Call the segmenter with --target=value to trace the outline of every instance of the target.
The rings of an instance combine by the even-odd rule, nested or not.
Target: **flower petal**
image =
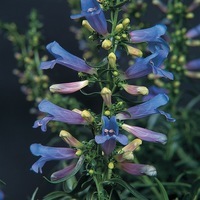
[[[42,62],[40,66],[41,69],[46,69],[53,68],[56,63],[63,65],[69,68],[79,72],[84,72],[90,74],[94,74],[95,72],[95,70],[86,64],[85,61],[71,54],[62,48],[58,43],[54,41],[46,46],[47,50],[57,59],[50,61]]]
[[[46,131],[46,125],[50,120],[64,122],[70,124],[86,124],[86,122],[79,113],[69,110],[62,108],[46,100],[43,100],[39,105],[39,110],[42,112],[48,113],[48,115],[42,119],[35,122],[33,128],[38,128],[36,127],[42,126],[42,131]]]
[[[193,71],[200,70],[200,59],[197,59],[190,61],[185,65],[187,66],[185,66],[187,70],[192,70]]]
[[[75,158],[77,158],[76,154],[76,150],[69,148],[62,148],[50,147],[44,146],[40,144],[32,144],[30,147],[30,149],[33,155],[37,156],[41,156],[41,158],[33,164],[31,169],[37,173],[39,172],[42,173],[42,168],[47,161],[54,160],[67,160]]]
[[[164,144],[167,142],[167,138],[166,135],[146,129],[140,127],[132,126],[125,124],[123,124],[122,127],[123,129],[137,137],[141,139],[142,140],[150,142],[158,142]]]
[[[118,163],[117,166],[118,168],[123,170],[130,174],[135,175],[141,175],[156,176],[157,174],[155,167],[151,166],[152,165],[137,164],[122,162],[120,163]]]
[[[101,145],[103,152],[107,155],[108,155],[115,149],[116,145],[116,140],[112,138],[106,141]]]
[[[158,94],[158,95],[144,103],[137,105],[133,107],[128,108],[124,113],[122,112],[117,114],[116,117],[116,118],[120,120],[133,119],[137,119],[145,117],[152,114],[160,113],[161,112],[156,109],[159,107],[166,104],[169,100],[168,96],[164,94]]]
[[[166,30],[167,29],[165,25],[161,24],[157,24],[159,25],[156,25],[150,28],[138,30],[133,30],[135,31],[130,32],[131,41],[137,43],[143,42],[154,41],[161,36],[165,34]]]

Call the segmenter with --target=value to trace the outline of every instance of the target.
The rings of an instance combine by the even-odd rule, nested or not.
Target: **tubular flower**
[[[93,29],[97,32],[102,35],[106,35],[108,31],[107,30],[107,23],[103,12],[99,4],[96,0],[81,0],[81,9],[82,9],[80,14],[71,15],[71,19],[76,19],[80,18],[85,17]]]
[[[137,119],[145,117],[152,114],[159,114],[157,113],[164,115],[168,121],[174,122],[175,120],[167,113],[158,109],[157,108],[161,106],[166,104],[169,100],[168,96],[164,94],[158,94],[158,95],[151,99],[141,104],[137,105],[133,107],[128,108],[125,112],[118,113],[116,116],[116,119],[123,120],[133,119]]]
[[[190,61],[186,64],[185,68],[188,70],[195,71],[200,70],[200,59],[197,59]]]
[[[71,54],[62,48],[58,43],[54,41],[46,46],[47,50],[57,59],[54,60],[42,62],[40,66],[41,69],[46,69],[53,68],[55,64],[60,64],[65,66],[76,71],[80,72],[84,72],[88,74],[94,74],[95,72],[95,70],[85,63],[85,61]]]
[[[165,25],[161,24],[158,24],[150,28],[138,30],[135,30],[129,33],[130,35],[130,40],[135,43],[147,42],[158,41],[159,37],[165,34],[166,30],[167,29]]]
[[[156,52],[145,58],[137,58],[135,63],[126,70],[123,77],[121,78],[126,79],[139,78],[147,75],[151,73],[153,73],[161,77],[164,77],[173,80],[173,74],[169,72],[162,69],[161,66],[161,65],[166,57],[167,56],[165,51],[163,50],[159,50],[161,51]]]
[[[68,148],[64,148],[50,147],[44,146],[40,144],[32,144],[30,147],[30,149],[33,155],[37,156],[41,156],[38,161],[37,161],[32,165],[31,170],[32,170],[37,173],[42,173],[42,169],[44,165],[47,161],[56,160],[70,160],[79,158],[76,155],[76,150],[74,149]],[[63,169],[56,172],[51,175],[51,180],[58,180],[63,178],[67,176],[74,171],[74,169],[78,167],[77,165],[79,164],[81,157],[80,157],[78,162],[76,161],[78,163],[72,163]]]
[[[51,88],[49,88],[51,92],[56,93],[68,94],[71,93],[78,91],[83,88],[89,84],[89,81],[87,80],[83,80],[85,81],[81,81],[68,83],[55,84],[51,86],[49,87]]]
[[[43,100],[38,106],[40,111],[43,112],[47,113],[49,114],[45,117],[39,120],[35,121],[33,128],[37,128],[37,127],[41,126],[41,130],[44,132],[47,130],[46,126],[49,121],[57,121],[64,122],[70,124],[86,124],[86,122],[79,113],[69,110],[62,108],[46,100]]]
[[[128,132],[141,139],[142,140],[150,142],[158,142],[164,144],[167,142],[167,138],[166,135],[146,129],[140,127],[132,126],[125,124],[124,123],[121,127]]]
[[[200,24],[198,25],[197,26],[193,28],[188,31],[187,30],[186,37],[190,39],[191,39],[200,35]]]
[[[122,144],[125,145],[128,143],[128,139],[126,136],[119,133],[119,127],[116,121],[116,117],[114,116],[113,115],[110,119],[105,116],[102,117],[103,125],[102,130],[102,134],[100,135],[95,136],[95,140],[97,144],[102,144],[102,148],[105,154],[108,155],[113,151],[116,145],[116,140]]]
[[[141,95],[139,94],[143,95],[147,95],[148,93],[148,89],[146,87],[142,86],[138,86],[125,84],[122,84],[123,89],[130,94],[135,95]]]
[[[144,96],[143,96],[142,100],[145,101],[147,101],[159,94],[168,94],[168,90],[167,89],[155,86],[151,86],[147,89],[149,89],[149,91],[148,95]]]
[[[135,175],[141,175],[156,176],[157,174],[155,167],[148,165],[141,164],[137,164],[126,162],[118,162],[116,165],[116,167],[130,174]]]

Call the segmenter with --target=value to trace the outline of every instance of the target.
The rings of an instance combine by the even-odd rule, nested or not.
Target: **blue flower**
[[[164,94],[168,94],[168,90],[164,88],[162,88],[155,86],[151,86],[147,89],[149,89],[149,94],[144,96],[143,96],[142,100],[145,101],[149,100],[159,94],[164,93]]]
[[[95,69],[91,68],[90,66],[85,63],[85,61],[71,54],[62,48],[58,43],[54,41],[46,46],[47,50],[57,59],[54,60],[42,62],[40,66],[41,69],[46,69],[53,68],[56,63],[59,64],[63,65],[69,68],[79,72],[84,72],[89,74],[93,74],[96,73]]]
[[[147,75],[151,73],[153,73],[158,76],[167,78],[173,80],[173,74],[161,68],[161,66],[164,60],[167,56],[166,51],[162,50],[160,50],[158,51],[153,53],[147,57],[145,58],[137,58],[134,64],[127,69],[124,74],[123,78],[126,79],[139,78]]]
[[[106,35],[107,33],[107,23],[103,12],[99,4],[96,0],[81,0],[81,7],[82,9],[80,14],[71,15],[71,19],[77,19],[83,17],[85,17],[93,29],[97,32],[102,35]]]
[[[69,110],[62,108],[46,100],[42,100],[44,101],[40,102],[39,106],[38,106],[40,111],[43,112],[48,113],[48,115],[43,118],[39,120],[35,121],[33,128],[37,128],[37,127],[41,126],[42,131],[46,132],[46,126],[49,121],[54,120],[52,121],[57,121],[64,122],[70,124],[86,124],[86,122],[79,113]]]
[[[33,155],[37,156],[41,156],[38,161],[37,161],[32,165],[31,170],[32,170],[37,173],[42,173],[42,169],[45,164],[47,161],[58,160],[69,160],[76,159],[79,157],[75,154],[77,150],[69,148],[61,148],[44,146],[40,144],[32,144],[30,147],[30,149]],[[76,171],[76,169],[80,167],[80,165],[82,165],[84,161],[83,157],[80,157],[79,159],[74,162],[73,162],[66,167],[58,171],[54,172],[51,176],[51,180],[54,181],[59,180],[66,177],[67,176]]]
[[[41,158],[32,165],[31,169],[37,173],[39,172],[42,173],[42,168],[47,161],[56,160],[68,160],[72,159],[77,158],[76,153],[75,155],[76,151],[75,149],[67,148],[62,148],[50,147],[44,146],[40,144],[32,144],[30,147],[30,149],[33,155],[37,156],[41,156]]]
[[[173,122],[176,120],[170,116],[171,115],[167,113],[158,109],[158,107],[159,107],[166,104],[169,100],[168,96],[165,94],[158,94],[153,98],[145,102],[135,106],[129,108],[125,110],[125,112],[118,113],[116,116],[116,118],[120,120],[137,119],[142,118],[148,116],[152,114],[161,114],[165,116],[168,121]]]
[[[103,125],[102,130],[102,134],[100,135],[95,136],[95,140],[97,144],[102,144],[102,148],[105,154],[108,155],[113,151],[116,145],[116,140],[122,144],[125,145],[128,143],[128,139],[126,136],[119,133],[119,127],[116,121],[116,117],[114,116],[113,115],[110,119],[105,116],[102,117]]]

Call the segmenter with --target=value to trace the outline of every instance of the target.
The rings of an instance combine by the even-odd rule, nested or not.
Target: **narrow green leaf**
[[[155,179],[158,185],[162,195],[162,200],[169,200],[168,195],[164,187],[160,181],[156,178]]]
[[[67,197],[72,198],[65,193],[66,192],[60,191],[56,191],[51,193],[50,193],[43,198],[43,200],[59,200],[57,199],[63,197]]]
[[[37,187],[34,192],[31,198],[31,200],[34,200],[38,191],[39,188]]]
[[[118,184],[120,185],[126,189],[137,198],[140,200],[148,200],[147,198],[140,193],[134,188],[126,183],[126,182],[121,179],[117,178],[113,178],[113,179],[108,180],[110,181],[103,182],[107,184],[114,183]]]

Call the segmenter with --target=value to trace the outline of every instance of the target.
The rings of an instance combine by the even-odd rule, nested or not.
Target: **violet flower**
[[[42,62],[40,66],[41,69],[46,69],[53,68],[55,64],[60,64],[65,66],[76,71],[80,72],[84,72],[88,74],[92,74],[96,73],[95,69],[91,68],[90,66],[85,63],[85,61],[71,54],[62,48],[58,43],[54,41],[46,46],[47,50],[56,58],[55,60],[47,61]]]
[[[186,64],[185,68],[190,71],[195,71],[200,70],[200,59],[195,59],[190,61]]]
[[[148,165],[141,164],[137,164],[126,162],[120,162],[118,163],[117,163],[116,167],[130,174],[135,175],[141,175],[156,176],[157,174],[155,167]]]
[[[70,160],[76,158],[78,158],[75,153],[76,153],[76,151],[75,149],[67,148],[62,148],[50,147],[44,146],[40,144],[32,144],[30,147],[30,149],[33,155],[37,156],[41,156],[41,158],[33,164],[31,168],[34,172],[38,173],[38,172],[42,173],[42,168],[47,161],[56,160]]]
[[[142,118],[148,116],[152,114],[161,114],[165,116],[168,121],[173,122],[176,120],[173,118],[167,113],[156,108],[166,104],[169,100],[168,96],[164,94],[158,94],[158,95],[151,99],[145,102],[135,106],[129,108],[125,110],[125,112],[118,113],[116,116],[116,119],[123,120],[133,119],[137,119]]]
[[[44,146],[40,144],[32,144],[30,147],[30,149],[33,155],[38,156],[42,156],[32,165],[31,170],[32,170],[37,173],[42,173],[42,169],[45,164],[47,161],[58,160],[69,160],[76,159],[79,157],[75,154],[77,150],[69,148],[61,148]],[[79,167],[78,165],[83,162],[81,156],[78,161],[72,163],[63,169],[60,170],[55,172],[51,175],[51,180],[54,181],[59,180],[66,177],[67,176]]]
[[[51,85],[49,89],[50,89],[51,92],[56,93],[67,94],[72,93],[78,91],[83,88],[89,84],[89,81],[87,80],[83,80],[85,81],[80,81],[68,83],[64,83]]]
[[[47,130],[46,126],[49,121],[57,121],[64,122],[70,124],[86,124],[86,122],[81,115],[82,114],[66,109],[62,108],[46,100],[42,100],[44,101],[40,102],[39,106],[38,106],[40,111],[43,112],[48,113],[48,115],[43,118],[36,121],[35,122],[33,126],[33,128],[37,128],[37,127],[41,126],[41,130],[44,132]]]
[[[103,150],[106,155],[109,155],[114,149],[116,145],[116,140],[122,144],[125,145],[128,143],[128,139],[126,136],[119,133],[119,127],[116,121],[116,117],[114,116],[113,116],[109,119],[105,116],[102,117],[103,125],[102,130],[102,134],[100,135],[95,136],[95,140],[97,144],[101,144]]]
[[[82,9],[80,14],[71,15],[71,19],[76,19],[80,18],[85,17],[93,29],[97,32],[102,35],[106,35],[108,31],[107,30],[107,23],[103,12],[99,4],[96,0],[81,0],[81,9]]]
[[[143,96],[142,100],[145,101],[147,101],[159,94],[164,93],[164,94],[168,94],[168,90],[167,89],[155,86],[151,86],[148,88],[149,92],[146,96]]]
[[[187,38],[191,39],[200,35],[200,24],[195,27],[187,31],[186,36]]]
[[[124,79],[128,79],[139,78],[147,75],[151,73],[153,73],[158,76],[167,78],[171,80],[173,80],[173,74],[170,72],[166,71],[161,68],[161,65],[166,57],[167,56],[165,51],[163,49],[152,54],[145,58],[137,58],[135,63],[127,69],[122,77]]]

